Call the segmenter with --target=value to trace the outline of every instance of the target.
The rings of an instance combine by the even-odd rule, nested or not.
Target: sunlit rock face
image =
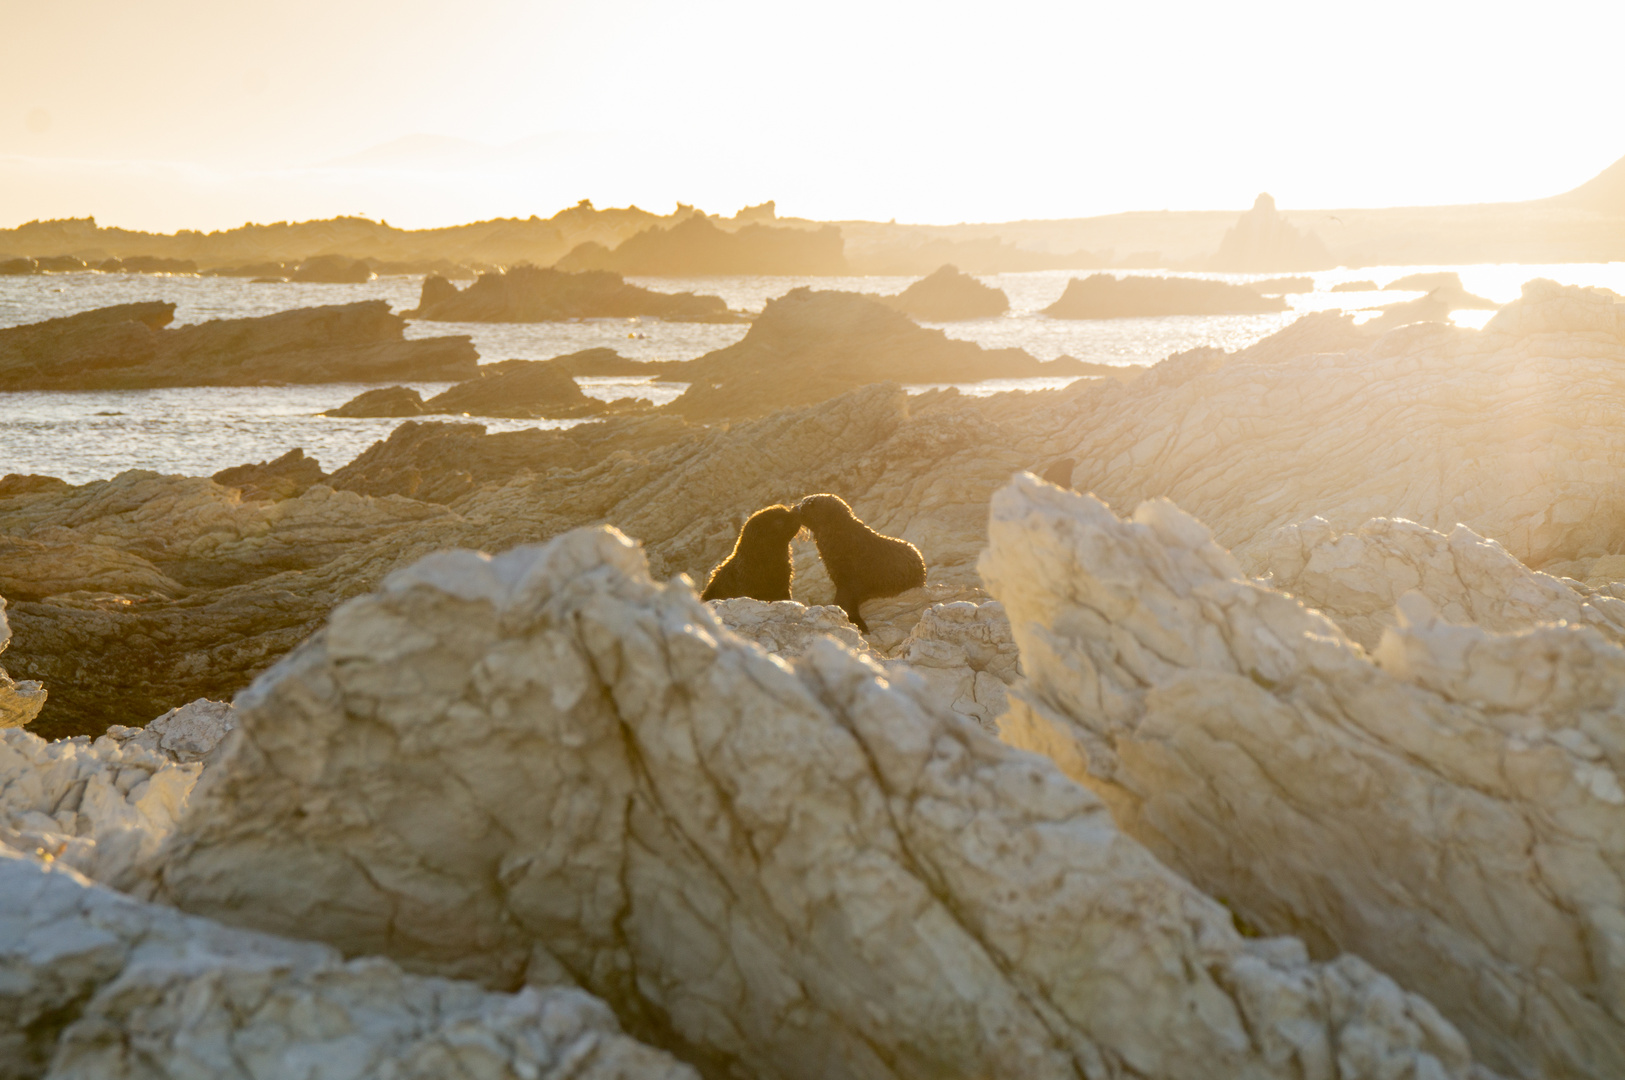
[[[913,283],[896,296],[883,299],[886,304],[916,319],[929,322],[938,322],[990,318],[1004,314],[1009,308],[1008,296],[1000,289],[989,286],[951,265],[945,265]]]
[[[0,667],[0,730],[21,727],[31,722],[42,709],[47,699],[47,690],[36,680],[15,681]],[[11,633],[5,613],[5,601],[0,597],[0,654],[10,643]]]
[[[1374,517],[1405,518],[1445,533],[1461,522],[1532,567],[1625,550],[1625,386],[1625,342],[1617,330],[1620,304],[1610,293],[1532,283],[1523,299],[1503,309],[1482,333],[1429,323],[1396,330],[1361,347],[1356,332],[1334,317],[1305,318],[1283,334],[1230,357],[1194,356],[1169,362],[1128,383],[1103,385],[1081,401],[1061,454],[1077,460],[1073,484],[1121,507],[1164,495],[1209,525],[1246,568],[1257,573],[1274,530],[1318,514],[1343,533]]]
[[[1434,1003],[1464,1031],[1487,1064],[1515,1076],[1613,1077],[1625,1074],[1625,794],[1618,779],[1625,768],[1625,649],[1590,626],[1542,624],[1514,633],[1444,623],[1424,594],[1407,595],[1371,657],[1320,613],[1249,578],[1202,524],[1164,499],[1144,504],[1126,521],[1099,501],[1023,477],[995,496],[982,573],[1009,613],[1027,681],[1000,726],[1007,740],[1048,754],[1107,801],[1119,826],[1258,928],[1301,936],[1321,955],[1355,953]],[[1407,543],[1426,558],[1353,559],[1341,594],[1339,570],[1322,566],[1316,587],[1334,599],[1367,594],[1380,565],[1408,586],[1422,561],[1454,558],[1479,576],[1446,588],[1424,573],[1422,589],[1488,621],[1528,625],[1534,605],[1574,611],[1581,600],[1509,571],[1500,552],[1391,525],[1356,536],[1362,544]]]
[[[1500,545],[1459,524],[1447,535],[1413,522],[1384,518],[1372,519],[1350,533],[1339,533],[1323,517],[1278,529],[1259,553],[1271,584],[1331,618],[1349,636],[1368,650],[1375,649],[1385,631],[1398,625],[1397,603],[1412,590],[1427,598],[1446,622],[1472,624],[1491,631],[1512,632],[1544,623],[1565,622],[1592,627],[1614,642],[1625,642],[1625,600],[1613,594],[1612,585],[1594,589],[1580,582],[1529,570]]]
[[[409,975],[382,958],[345,961],[334,948],[224,927],[96,886],[63,866],[21,856],[0,845],[0,1080],[186,1080],[305,1080],[316,1075],[431,1080],[454,1076],[578,1080],[697,1080],[692,1069],[623,1035],[607,1007],[577,989],[526,989],[516,994],[493,993],[471,984]]]
[[[825,636],[787,662],[726,631],[686,585],[652,582],[639,549],[613,530],[592,528],[491,558],[464,551],[437,554],[391,576],[377,592],[339,607],[326,628],[239,696],[240,726],[204,780],[150,888],[183,909],[247,927],[300,933],[360,954],[383,954],[420,973],[469,975],[494,989],[572,981],[608,1001],[630,1033],[674,1050],[711,1076],[814,1077],[1469,1077],[1474,1071],[1464,1040],[1431,1007],[1351,956],[1317,965],[1294,939],[1244,940],[1225,911],[1116,829],[1104,805],[1042,758],[1010,748],[931,700],[921,683],[883,678],[872,663]]]

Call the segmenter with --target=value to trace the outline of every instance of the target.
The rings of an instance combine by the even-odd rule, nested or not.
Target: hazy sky
[[[287,0],[252,4],[233,0],[0,0],[0,227],[39,217],[95,215],[101,223],[173,230],[358,212],[410,226],[552,212],[581,198],[666,212],[679,200],[726,213],[771,197],[784,215],[935,222],[1081,216],[1125,210],[1243,208],[1263,189],[1287,207],[1372,206],[1533,199],[1573,187],[1625,154],[1618,69],[1625,3],[1139,3],[759,3],[653,0]],[[354,160],[357,153],[412,136],[434,136]]]

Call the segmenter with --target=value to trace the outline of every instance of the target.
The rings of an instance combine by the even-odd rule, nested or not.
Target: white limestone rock
[[[1420,593],[1401,599],[1403,618],[1380,642],[1375,663],[1325,616],[1250,579],[1201,523],[1164,500],[1145,503],[1125,522],[1100,502],[1020,476],[995,497],[982,576],[1009,611],[1027,679],[1002,726],[1006,739],[1045,752],[1107,800],[1120,826],[1258,928],[1301,935],[1317,953],[1356,953],[1437,1005],[1469,1038],[1485,1063],[1512,1075],[1603,1078],[1625,1075],[1625,731],[1625,650],[1588,627],[1542,626],[1511,635],[1441,623]]]
[[[49,742],[24,730],[0,730],[0,844],[58,861],[94,879],[113,882],[154,854],[174,827],[203,766],[181,763],[138,745],[122,746],[108,738],[91,743],[85,736]]]
[[[513,995],[489,992],[471,984],[407,975],[381,958],[344,961],[335,949],[225,927],[98,887],[64,867],[21,857],[0,847],[0,1080],[193,1080],[307,1080],[346,1077],[389,1077],[412,1080],[473,1076],[533,1080],[696,1080],[691,1069],[622,1035],[609,1009],[588,995],[569,988],[527,989]]]
[[[768,652],[789,659],[803,654],[814,641],[826,636],[833,638],[854,651],[873,655],[862,635],[851,623],[841,609],[832,605],[807,606],[794,601],[764,602],[747,597],[707,602],[716,619],[734,633],[759,645]]]
[[[135,745],[161,754],[178,763],[212,762],[218,754],[220,745],[235,725],[235,710],[230,702],[201,698],[171,710],[140,728],[114,725],[102,736],[123,746]]]
[[[388,956],[418,972],[469,975],[491,985],[575,982],[607,1000],[631,1034],[672,1045],[713,1074],[761,1077],[1166,1077],[1465,1078],[1475,1073],[1464,1039],[1429,1005],[1351,956],[1316,965],[1294,939],[1244,940],[1226,912],[1117,830],[1101,803],[1042,758],[1004,746],[967,719],[935,705],[916,679],[889,680],[843,645],[821,638],[788,663],[727,632],[684,583],[655,584],[637,547],[611,529],[588,529],[492,558],[461,550],[428,557],[336,610],[328,626],[239,695],[240,724],[222,760],[207,771],[153,889],[186,910]]]
[[[1375,648],[1385,630],[1397,625],[1394,609],[1401,596],[1414,590],[1427,597],[1445,620],[1504,633],[1559,621],[1592,626],[1615,642],[1625,642],[1625,600],[1596,589],[1528,569],[1500,545],[1459,524],[1447,535],[1410,521],[1374,518],[1352,532],[1340,534],[1321,516],[1277,530],[1260,552],[1268,583],[1331,617],[1349,636],[1369,650]]]
[[[1001,603],[990,601],[958,601],[935,604],[926,609],[914,629],[885,664],[889,671],[909,670],[923,678],[934,699],[959,714],[975,720],[987,733],[998,736],[998,718],[1007,709],[1007,687],[1016,681],[1019,671],[1018,651]]]
[[[40,682],[34,680],[14,681],[4,670],[0,668],[0,729],[21,728],[36,718],[47,700],[47,692]],[[0,597],[0,653],[4,652],[10,642],[11,634],[5,615],[5,601]]]

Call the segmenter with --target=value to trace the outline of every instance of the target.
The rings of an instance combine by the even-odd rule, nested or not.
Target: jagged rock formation
[[[802,286],[767,304],[742,341],[688,362],[680,374],[691,386],[666,408],[695,421],[762,415],[782,408],[824,400],[861,385],[892,380],[905,383],[973,382],[986,379],[1076,375],[1086,373],[1078,361],[1041,362],[1019,349],[984,350],[976,344],[948,338],[942,331],[923,329],[879,300],[862,294],[812,290]]]
[[[425,412],[423,399],[417,390],[399,386],[391,386],[364,391],[341,406],[324,411],[321,415],[338,418],[398,418],[419,416]]]
[[[1625,651],[1592,629],[1548,624],[1514,634],[1444,624],[1421,595],[1402,600],[1400,625],[1385,632],[1373,661],[1321,614],[1248,578],[1202,524],[1163,499],[1142,504],[1126,522],[1093,497],[1062,491],[1028,476],[995,496],[983,577],[1009,610],[1027,681],[1001,728],[1015,743],[1046,753],[1105,798],[1122,828],[1266,933],[1295,933],[1322,955],[1352,951],[1427,998],[1459,1025],[1488,1065],[1518,1077],[1614,1077],[1625,1073],[1625,905],[1625,739],[1617,703],[1625,686]]]
[[[494,417],[565,419],[599,415],[611,409],[610,404],[585,395],[573,378],[559,367],[545,361],[510,360],[481,366],[475,378],[459,384],[424,402],[424,413],[465,414]]]
[[[522,265],[506,271],[484,273],[469,287],[460,290],[439,276],[426,277],[418,308],[405,313],[408,318],[456,322],[540,322],[587,318],[646,316],[681,322],[728,323],[743,320],[729,311],[721,297],[688,293],[671,294],[657,292],[625,283],[620,274],[596,269],[577,273]]]
[[[171,710],[140,728],[114,725],[106,733],[104,737],[123,746],[135,745],[163,755],[182,765],[197,762],[208,764],[215,759],[226,736],[236,725],[235,708],[228,702],[205,699],[197,700]]]
[[[1084,279],[1071,278],[1062,296],[1042,312],[1049,317],[1069,319],[1105,319],[1178,315],[1211,315],[1269,313],[1288,310],[1286,302],[1280,296],[1266,297],[1249,287],[1204,279],[1143,276],[1117,277],[1103,272]]]
[[[696,1080],[694,1072],[666,1054],[625,1037],[606,1006],[577,989],[549,988],[497,994],[466,983],[412,976],[380,958],[344,961],[337,949],[231,929],[93,885],[62,866],[25,858],[0,846],[0,1080],[177,1080],[205,1076],[222,1080],[305,1080],[313,1076],[396,1077],[405,1080],[436,1080],[451,1076],[525,1077],[534,1080]]]
[[[0,331],[0,390],[120,389],[289,383],[365,382],[397,379],[430,381],[464,379],[474,374],[478,355],[466,336],[405,340],[405,319],[392,313],[384,300],[301,309],[253,318],[218,320],[168,329],[176,305],[157,301],[114,306]]]
[[[93,743],[83,737],[49,742],[27,731],[0,729],[0,853],[8,847],[62,863],[95,879],[112,881],[131,871],[139,862],[151,858],[168,835],[192,791],[202,766],[194,763],[179,763],[163,752],[105,737]]]
[[[1330,269],[1338,264],[1315,234],[1301,232],[1289,223],[1277,210],[1273,197],[1266,193],[1258,196],[1251,210],[1242,214],[1233,228],[1226,233],[1216,254],[1209,260],[1207,270],[1242,272],[1297,271]]]
[[[442,552],[392,576],[377,593],[339,608],[328,627],[238,699],[241,721],[226,757],[208,772],[158,873],[156,895],[238,925],[290,929],[431,973],[470,975],[491,986],[573,980],[605,999],[631,1034],[669,1047],[713,1076],[810,1077],[1142,1075],[1164,1077],[1469,1077],[1473,1067],[1464,1041],[1433,1009],[1352,957],[1315,965],[1293,939],[1244,940],[1225,911],[1116,830],[1102,805],[1040,758],[1013,750],[827,639],[788,664],[727,633],[685,584],[655,584],[635,545],[602,528],[491,556]]]
[[[945,264],[893,297],[883,298],[886,304],[916,319],[931,322],[940,322],[997,317],[1009,309],[1009,299],[1002,290],[985,284],[952,266]]]
[[[848,274],[841,231],[835,225],[812,229],[751,224],[730,231],[722,230],[704,214],[695,214],[667,228],[652,227],[627,238],[612,250],[603,244],[589,241],[576,247],[554,265],[564,271],[614,271],[622,274],[681,277],[716,275],[834,276]]]
[[[1398,626],[1394,608],[1407,592],[1421,592],[1446,621],[1506,633],[1556,621],[1592,627],[1616,642],[1625,643],[1625,600],[1615,593],[1529,570],[1500,545],[1459,524],[1447,535],[1409,521],[1380,518],[1368,521],[1352,532],[1340,534],[1321,516],[1276,531],[1260,554],[1272,585],[1332,618],[1351,639],[1374,651],[1384,632]]]
[[[717,621],[742,638],[758,645],[768,652],[789,659],[801,656],[816,642],[826,637],[832,638],[856,653],[869,655],[877,661],[881,658],[871,650],[863,635],[851,624],[841,609],[833,605],[807,606],[794,601],[766,602],[750,598],[733,598],[707,602]]]
[[[238,489],[243,501],[277,501],[298,496],[328,478],[316,460],[306,457],[302,448],[296,448],[269,462],[247,464],[222,470],[211,477],[217,484]]]

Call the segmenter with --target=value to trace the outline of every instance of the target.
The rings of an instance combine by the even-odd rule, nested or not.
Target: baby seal
[[[805,497],[796,507],[806,528],[812,533],[819,553],[835,589],[835,603],[844,610],[853,624],[864,634],[869,630],[860,613],[860,604],[869,599],[892,596],[925,583],[925,563],[919,550],[905,540],[880,535],[857,518],[847,503],[834,494],[817,494]]]
[[[789,546],[802,525],[797,510],[783,505],[775,505],[756,511],[742,526],[731,555],[713,570],[701,595],[701,600],[716,600],[744,597],[765,601],[790,600],[793,569]]]

